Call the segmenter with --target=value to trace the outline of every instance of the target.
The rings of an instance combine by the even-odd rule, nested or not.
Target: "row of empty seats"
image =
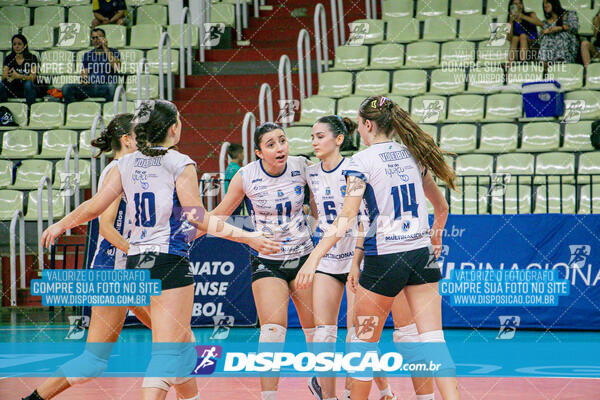
[[[0,221],[6,221],[11,220],[14,212],[18,210],[24,212],[26,221],[36,221],[38,217],[38,206],[37,191],[29,191],[28,194],[18,190],[5,189],[0,191]],[[53,220],[56,221],[65,216],[65,209],[68,198],[58,191],[53,191],[52,210]],[[42,198],[42,218],[48,219],[48,197],[45,191]],[[24,207],[25,198],[28,204]]]
[[[57,161],[55,167],[52,161],[48,160],[43,160],[29,159],[18,162],[15,166],[11,160],[0,160],[0,188],[5,188],[23,190],[30,190],[37,189],[42,178],[46,176],[50,178],[54,189],[58,189],[65,185],[66,178],[67,176],[64,161]],[[78,164],[79,166],[79,185],[81,189],[90,187],[91,181],[91,165],[90,160],[84,160],[80,159]],[[75,164],[72,158],[69,162],[69,173],[74,175],[74,170]],[[16,165],[16,173],[13,177],[13,169]]]
[[[93,0],[0,0],[0,7],[9,6],[22,6],[26,5],[29,7],[33,7],[59,5],[66,7],[70,7],[84,5],[90,5]],[[143,6],[157,3],[159,4],[168,5],[169,0],[126,0],[126,4],[129,6]]]

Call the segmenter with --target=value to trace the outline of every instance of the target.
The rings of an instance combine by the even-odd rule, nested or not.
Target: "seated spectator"
[[[526,61],[532,58],[528,53],[538,38],[538,34],[536,25],[540,26],[544,25],[539,19],[534,12],[525,11],[521,0],[512,0],[509,4],[509,9],[508,20],[510,24],[510,31],[508,37],[510,42],[509,61],[509,66],[513,63],[515,59],[522,61]],[[518,58],[517,56],[518,49]]]
[[[543,27],[538,59],[546,64],[549,62],[559,62],[574,63],[577,57],[577,53],[579,49],[578,36],[579,23],[576,11],[567,11],[561,5],[559,0],[544,0],[543,4],[545,20],[543,23]]]
[[[34,103],[37,96],[36,80],[39,63],[37,57],[29,52],[27,39],[22,34],[16,34],[11,38],[12,47],[12,51],[5,56],[2,74],[2,80],[0,84],[0,102],[4,102],[9,98],[25,98],[26,102],[29,106]]]
[[[593,33],[594,41],[593,45],[589,40],[584,40],[581,44],[581,53],[582,61],[585,68],[589,65],[591,59],[596,57],[600,55],[600,37],[599,33],[600,17],[600,10],[593,19]]]
[[[102,25],[112,24],[125,25],[127,24],[127,8],[124,0],[93,0],[93,10],[94,18],[91,24],[92,28]]]
[[[104,30],[100,28],[94,28],[91,33],[92,44],[94,49],[84,54],[82,62],[82,71],[81,84],[67,84],[62,88],[64,102],[68,104],[75,101],[80,101],[90,97],[104,97],[106,102],[113,100],[114,94],[116,89],[120,64],[120,53],[115,49],[109,48],[106,39]]]

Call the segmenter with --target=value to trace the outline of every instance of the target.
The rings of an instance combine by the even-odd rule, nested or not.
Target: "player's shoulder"
[[[301,167],[305,168],[308,166],[314,164],[311,162],[306,157],[300,156],[288,156],[288,165],[295,167]]]
[[[306,168],[307,173],[317,173],[320,171],[321,167],[321,162],[317,163],[310,163]]]

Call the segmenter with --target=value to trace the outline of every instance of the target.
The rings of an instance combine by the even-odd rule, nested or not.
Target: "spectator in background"
[[[84,54],[82,62],[82,71],[81,84],[68,84],[63,87],[63,98],[65,103],[69,103],[83,100],[89,97],[104,97],[106,102],[113,100],[114,94],[117,86],[118,74],[120,67],[120,53],[115,49],[109,48],[105,36],[105,31],[100,28],[94,28],[91,33],[92,44],[94,49]]]
[[[600,53],[600,39],[599,35],[600,17],[600,10],[593,19],[593,33],[594,41],[593,45],[589,40],[584,40],[581,44],[581,53],[582,61],[585,68],[589,65],[591,59],[597,57]]]
[[[575,63],[579,49],[578,36],[579,23],[577,13],[573,11],[567,11],[561,5],[559,0],[544,0],[543,4],[545,20],[543,23],[542,35],[538,59],[546,64],[549,62],[558,62]]]
[[[512,0],[509,4],[508,21],[510,24],[510,31],[508,37],[510,42],[509,61],[509,67],[517,59],[521,61],[526,61],[532,58],[528,53],[534,43],[538,38],[537,26],[542,26],[543,24],[539,19],[534,12],[526,11],[521,0]],[[517,56],[518,49],[518,58]]]
[[[125,25],[127,24],[127,8],[124,0],[92,0],[94,18],[91,24],[92,28],[102,25],[112,24]]]
[[[36,80],[39,62],[37,57],[29,52],[27,39],[22,34],[16,34],[11,38],[12,47],[12,51],[5,56],[2,74],[2,80],[0,84],[0,102],[4,102],[9,98],[25,98],[28,105],[31,106],[35,101],[37,94]]]
[[[233,143],[228,148],[227,153],[231,160],[228,165],[225,171],[224,181],[225,189],[225,194],[227,191],[231,180],[235,175],[242,165],[244,157],[244,151],[243,147],[239,144]]]

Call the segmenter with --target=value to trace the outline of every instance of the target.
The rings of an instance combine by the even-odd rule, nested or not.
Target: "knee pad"
[[[82,354],[59,367],[59,368],[66,378],[70,385],[81,384],[101,375],[106,370],[110,353],[112,349],[113,343],[91,343],[86,345],[86,348]]]
[[[419,342],[421,341],[419,333],[416,324],[411,324],[401,327],[395,328],[393,334],[393,341],[400,343],[400,342],[404,343]]]
[[[189,375],[192,373],[196,365],[198,356],[195,347],[195,343],[189,342],[184,342],[180,343],[153,343],[152,348],[151,360],[146,371],[146,377],[158,377],[170,384],[180,384],[185,382],[190,379]]]
[[[261,326],[260,331],[259,342],[264,343],[273,343],[284,342],[286,334],[287,329],[281,325],[275,324],[265,324]]]
[[[316,328],[302,328],[303,331],[305,335],[306,341],[307,342],[313,342],[314,340],[314,339]]]
[[[337,338],[337,325],[320,325],[315,328],[316,329],[314,337],[314,342],[325,342],[327,343],[336,342]]]
[[[200,394],[198,393],[197,395],[191,398],[185,399],[178,399],[181,400],[200,400],[201,398],[200,399]]]
[[[393,338],[397,349],[402,355],[404,360],[409,363],[423,362],[425,355],[423,350],[423,346],[420,342],[420,336],[417,329],[416,324],[412,324],[394,329]]]
[[[425,332],[420,335],[421,342],[426,345],[424,346],[425,354],[425,360],[429,362],[429,364],[434,363],[440,365],[434,373],[436,376],[455,376],[455,370],[456,368],[445,342],[443,330],[436,330],[434,331]]]
[[[419,335],[420,337],[420,341],[426,343],[428,343],[445,342],[443,330],[435,330],[433,331],[425,332]]]
[[[167,380],[167,378],[153,377],[145,377],[142,384],[142,388],[157,388],[163,390],[167,392],[169,391],[171,385]]]
[[[359,352],[362,354],[373,352],[377,352],[377,342],[367,342],[362,340],[358,338],[354,331],[351,339],[350,350],[352,352]],[[362,371],[348,371],[350,376],[354,379],[367,382],[373,380],[373,371],[364,372]]]
[[[355,334],[355,328],[356,327],[352,326],[347,330],[346,342],[351,342],[352,340],[352,338]]]

